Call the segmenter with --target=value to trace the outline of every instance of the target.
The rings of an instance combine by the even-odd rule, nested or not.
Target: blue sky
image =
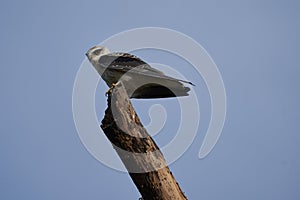
[[[72,108],[72,93],[74,80],[87,50],[114,34],[133,28],[153,26],[169,28],[185,33],[201,44],[209,53],[217,65],[223,78],[227,94],[227,116],[222,136],[209,156],[201,160],[198,159],[198,152],[208,125],[209,115],[209,97],[203,81],[193,77],[193,71],[185,73],[186,78],[196,83],[196,90],[201,100],[201,120],[199,132],[192,145],[181,158],[170,166],[175,177],[189,199],[279,199],[299,199],[300,172],[299,149],[299,71],[299,3],[295,1],[214,1],[154,1],[150,2],[140,1],[32,1],[3,1],[0,8],[1,42],[0,52],[2,63],[0,70],[1,109],[0,116],[0,199],[121,199],[138,199],[140,195],[128,175],[111,169],[97,161],[85,148],[79,138],[73,121]],[[177,66],[180,61],[168,54],[150,51],[135,52],[146,61],[157,62]],[[141,118],[146,124],[149,120],[146,104],[157,103],[165,104],[167,111],[177,104],[174,100],[159,100],[143,103],[135,100],[134,104]],[[105,107],[104,84],[100,81],[97,93],[97,115],[100,121]],[[164,130],[172,131],[178,120],[177,112],[170,116]],[[159,145],[164,145],[171,137],[163,133],[154,138]]]

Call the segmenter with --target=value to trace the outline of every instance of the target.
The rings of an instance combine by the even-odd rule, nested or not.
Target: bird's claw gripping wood
[[[105,96],[108,96],[117,85],[117,83],[113,83],[111,87],[106,91]]]

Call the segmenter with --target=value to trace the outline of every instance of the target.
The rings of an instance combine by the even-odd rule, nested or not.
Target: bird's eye
[[[94,51],[93,54],[97,55],[101,55],[100,54],[102,50],[100,49],[98,49]]]

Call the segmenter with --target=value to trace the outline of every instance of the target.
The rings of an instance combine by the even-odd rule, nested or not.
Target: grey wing
[[[194,84],[188,81],[178,79],[167,76],[163,72],[151,67],[151,66],[139,58],[133,55],[125,53],[111,53],[100,57],[99,61],[102,66],[107,68],[107,70],[112,72],[116,74],[122,74],[123,82],[126,86],[127,91],[131,98],[163,98],[183,96],[188,96],[189,87],[185,87],[182,82],[194,85]]]
[[[133,69],[129,70],[133,73],[144,76],[149,76],[155,78],[159,78],[171,81],[178,81],[182,82],[187,83],[194,86],[195,85],[191,82],[175,78],[173,78],[164,74],[164,73],[158,70],[153,68],[149,65],[148,64],[146,65],[142,65]]]
[[[194,85],[194,84],[188,81],[183,80],[170,77],[165,75],[163,72],[151,67],[151,66],[139,58],[131,54],[125,53],[109,53],[111,54],[104,55],[100,57],[99,63],[105,67],[109,68],[108,69],[117,71],[124,74],[128,72],[137,75],[146,76],[150,76],[154,78],[160,78],[172,81],[178,81]]]

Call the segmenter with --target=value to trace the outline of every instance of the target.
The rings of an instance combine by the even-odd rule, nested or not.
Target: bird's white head
[[[103,55],[110,53],[109,49],[103,46],[95,46],[91,48],[87,51],[86,55],[89,60],[92,64],[97,63],[100,57]]]

